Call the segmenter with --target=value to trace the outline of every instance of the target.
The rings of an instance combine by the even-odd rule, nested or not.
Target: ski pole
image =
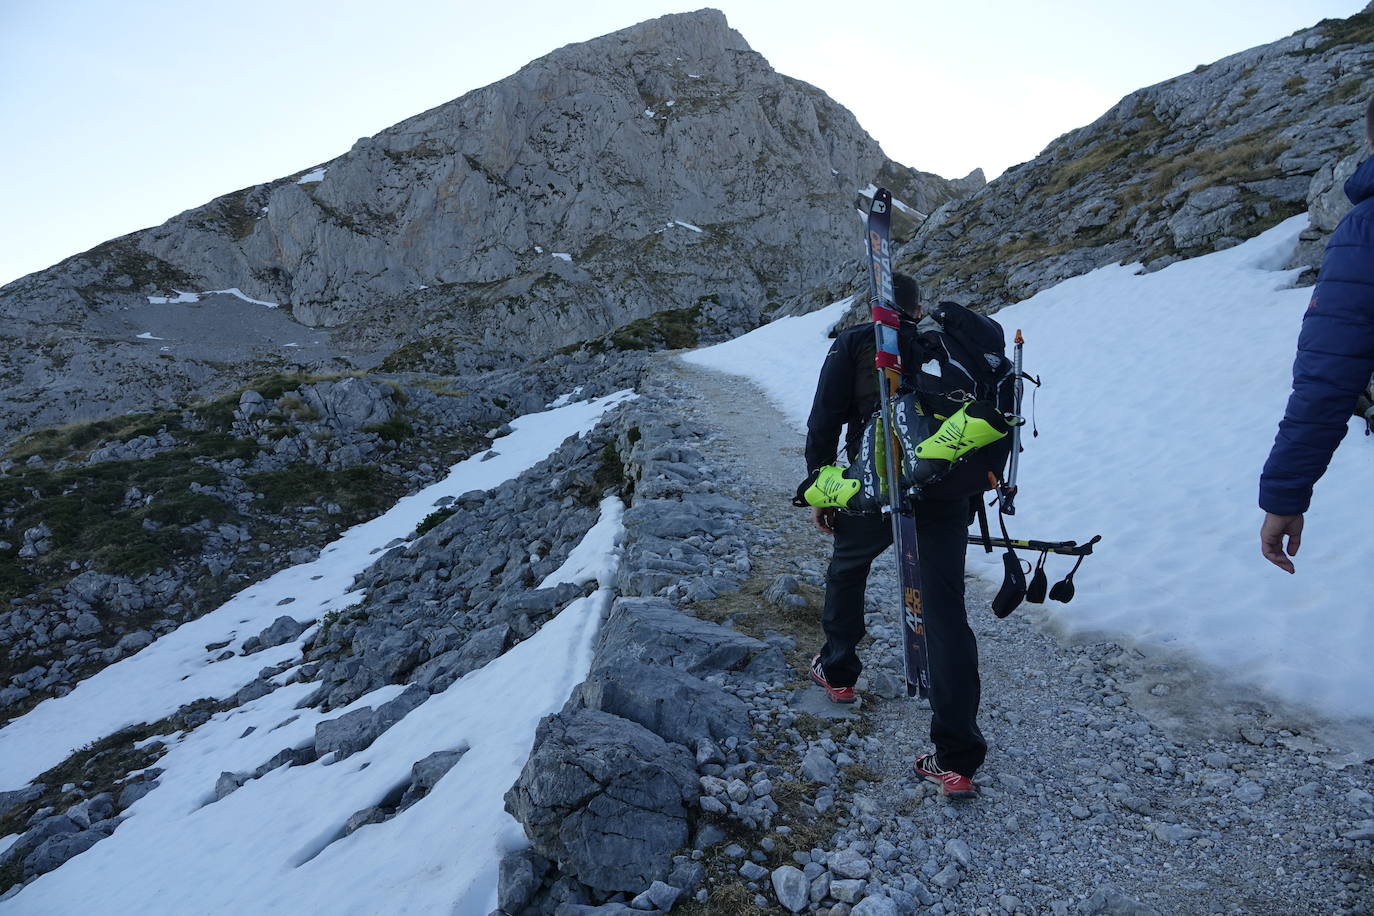
[[[1014,499],[1018,490],[1016,485],[1020,449],[1020,422],[1012,427],[1012,439],[1010,459],[1007,478],[999,489],[1000,512],[1006,515],[1015,515]],[[1022,379],[1023,363],[1023,347],[1024,341],[1021,329],[1017,328],[1014,339],[1014,409],[1017,416],[1021,414],[1024,388]]]
[[[967,542],[974,545],[999,547],[1040,551],[1062,555],[1083,557],[1093,554],[1093,546],[1101,540],[1101,535],[1094,536],[1087,542],[1080,544],[1073,540],[1061,541],[1046,541],[1030,539],[991,538],[986,541],[981,535],[968,535]]]

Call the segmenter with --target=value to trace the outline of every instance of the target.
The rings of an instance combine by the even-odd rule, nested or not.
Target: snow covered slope
[[[1343,719],[1374,718],[1374,618],[1368,602],[1368,493],[1374,490],[1374,442],[1356,433],[1347,438],[1315,493],[1296,576],[1286,576],[1261,559],[1258,546],[1257,480],[1287,398],[1295,340],[1310,290],[1291,288],[1298,272],[1280,270],[1307,221],[1300,215],[1241,245],[1141,275],[1137,265],[1108,266],[1059,284],[995,315],[1010,335],[1024,329],[1027,370],[1045,377],[1036,407],[1040,437],[1026,439],[1014,535],[1054,539],[1104,535],[1097,552],[1076,575],[1077,596],[1072,603],[1046,606],[1069,632],[1108,632],[1187,651],[1245,683]],[[803,430],[816,378],[829,343],[824,335],[845,311],[847,301],[801,318],[781,320],[739,339],[685,356],[702,365],[750,375]],[[981,567],[981,552],[970,552],[971,565],[1000,578],[1000,565]],[[1051,582],[1068,570],[1067,560],[1050,559]]]
[[[339,761],[332,752],[306,765],[275,768],[217,800],[216,773],[249,774],[280,750],[311,745],[318,724],[363,707],[376,708],[400,695],[405,685],[383,686],[341,709],[297,708],[318,684],[295,682],[215,716],[198,728],[167,738],[157,788],[132,804],[115,833],[27,886],[1,906],[6,913],[62,914],[87,910],[97,887],[104,912],[289,913],[456,913],[483,916],[495,907],[497,866],[502,853],[528,844],[518,823],[504,809],[503,798],[528,756],[539,720],[560,708],[589,669],[596,626],[613,598],[624,507],[616,496],[602,501],[600,519],[540,588],[596,581],[598,589],[574,601],[528,639],[426,700],[367,747]],[[222,607],[96,675],[65,697],[47,701],[0,731],[0,787],[17,788],[82,745],[134,722],[155,720],[194,698],[230,696],[270,662],[300,661],[302,638],[265,652],[216,662],[204,644],[228,638],[234,646],[285,611],[305,622],[358,600],[349,585],[391,539],[408,537],[440,498],[496,486],[537,464],[568,438],[592,429],[606,412],[635,395],[625,390],[596,400],[576,402],[512,421],[513,433],[496,441],[502,460],[483,462],[484,452],[454,466],[445,480],[402,500],[385,515],[350,530],[316,560],[249,587]],[[393,798],[411,780],[412,764],[438,752],[463,753],[430,792],[392,819],[345,831],[350,816]],[[283,595],[300,599],[283,608]]]

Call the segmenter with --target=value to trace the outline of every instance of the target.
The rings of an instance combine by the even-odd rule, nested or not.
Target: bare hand
[[[1279,568],[1291,574],[1295,573],[1294,565],[1288,558],[1296,555],[1300,547],[1304,518],[1302,514],[1292,515],[1278,515],[1267,512],[1260,530],[1261,551],[1264,557]],[[1284,541],[1287,537],[1286,556]]]
[[[812,521],[816,528],[825,533],[833,536],[835,533],[834,528],[836,509],[832,508],[822,508],[812,507]]]

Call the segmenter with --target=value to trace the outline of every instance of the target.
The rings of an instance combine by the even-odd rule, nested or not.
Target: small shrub
[[[400,442],[410,438],[414,435],[413,427],[401,415],[396,415],[385,422],[364,427],[362,431],[373,433],[385,440],[393,442]]]
[[[416,532],[417,536],[421,536],[432,530],[455,513],[454,509],[445,507],[437,510],[428,515],[417,525]]]

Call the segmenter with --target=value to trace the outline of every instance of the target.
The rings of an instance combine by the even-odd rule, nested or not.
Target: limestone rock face
[[[155,406],[223,390],[276,363],[326,369],[370,364],[415,339],[461,339],[479,353],[543,353],[672,308],[743,331],[768,308],[820,284],[856,248],[858,190],[879,181],[923,214],[983,186],[980,171],[955,182],[892,163],[846,110],[816,88],[776,73],[715,10],[658,18],[589,42],[560,48],[504,79],[362,140],[341,157],[280,180],[228,194],[154,228],[118,239],[0,289],[0,336],[6,338],[0,370],[0,437],[30,426]]]

